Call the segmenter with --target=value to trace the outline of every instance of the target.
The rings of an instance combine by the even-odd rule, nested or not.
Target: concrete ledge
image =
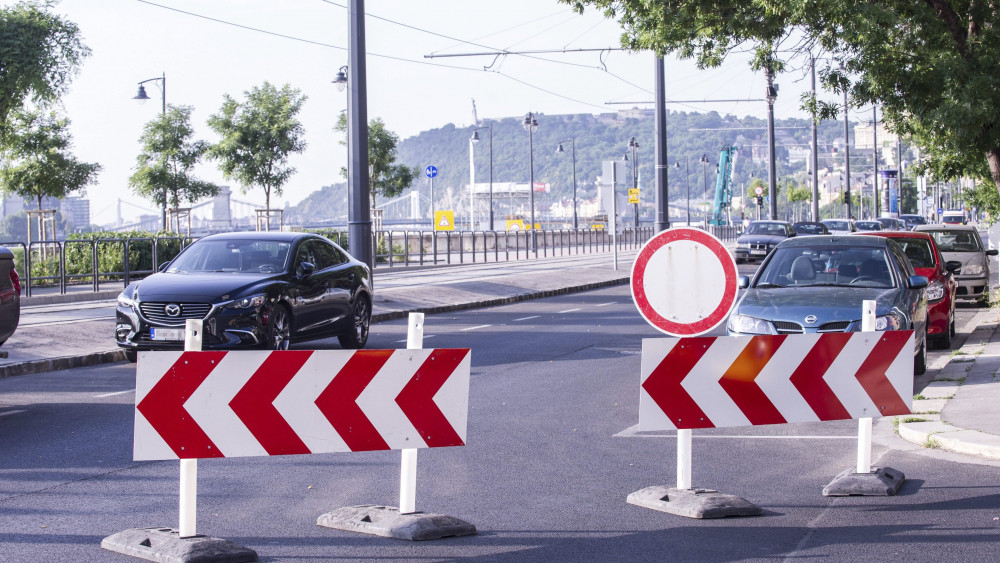
[[[932,413],[936,414],[941,412],[948,400],[944,398],[931,398],[933,399],[913,400],[913,405],[911,411],[914,415]]]
[[[938,421],[900,423],[898,428],[900,437],[906,440],[919,445],[925,445],[929,438],[933,436],[936,441],[938,436],[944,433],[953,432],[961,429],[955,427],[942,422]]]
[[[954,396],[958,392],[959,386],[956,381],[945,380],[947,381],[931,381],[919,394],[928,399],[947,399]]]
[[[30,361],[0,366],[0,378],[61,370],[122,361],[126,359],[123,350],[114,350],[110,351],[98,352],[80,355]]]
[[[951,432],[936,435],[932,436],[941,448],[958,453],[973,455],[991,459],[1000,459],[1000,437],[993,435],[973,430],[957,429]]]

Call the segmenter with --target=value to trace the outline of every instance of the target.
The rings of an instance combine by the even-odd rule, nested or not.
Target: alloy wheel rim
[[[367,315],[367,306],[366,301],[360,299],[355,307],[355,326],[357,339],[360,341],[364,339],[367,332],[367,325],[366,321]]]

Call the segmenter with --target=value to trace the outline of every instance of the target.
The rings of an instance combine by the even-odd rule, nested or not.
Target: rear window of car
[[[831,230],[839,230],[843,231],[850,230],[849,222],[845,221],[835,221],[831,220],[822,222]]]
[[[800,223],[793,226],[797,233],[804,234],[826,234],[827,230],[823,225],[819,224]]]
[[[939,230],[935,231],[925,231],[933,237],[938,248],[942,252],[978,252],[982,250],[979,238],[973,231],[955,230]]]
[[[933,250],[929,241],[925,239],[896,238],[895,240],[902,248],[903,252],[911,264],[915,268],[934,268],[936,264]]]

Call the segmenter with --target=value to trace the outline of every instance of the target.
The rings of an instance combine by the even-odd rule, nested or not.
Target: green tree
[[[837,92],[849,91],[853,105],[879,104],[885,119],[896,132],[913,139],[931,154],[921,168],[933,170],[938,177],[973,176],[991,180],[995,189],[1000,190],[1000,89],[995,87],[1000,66],[1000,3],[966,0],[913,2],[904,0],[887,0],[880,2],[818,2],[806,0],[560,0],[582,9],[587,4],[603,9],[608,17],[618,18],[624,29],[623,44],[634,49],[650,49],[696,59],[704,67],[719,66],[730,52],[748,47],[754,49],[753,68],[780,71],[793,59],[817,53],[823,61],[820,74],[825,86]],[[806,99],[806,105],[823,117],[834,116],[838,106]]]
[[[5,133],[10,126],[9,121],[14,111],[21,109],[28,100],[41,106],[54,101],[67,89],[70,80],[77,71],[83,59],[91,52],[82,42],[78,28],[75,24],[48,12],[54,3],[50,1],[27,1],[0,8],[0,132]]]
[[[70,120],[58,117],[54,112],[36,112],[18,111],[13,114],[12,126],[2,150],[2,164],[0,168],[0,179],[4,191],[35,199],[41,210],[43,197],[62,198],[75,191],[83,191],[87,185],[93,182],[101,168],[100,164],[81,162],[70,153],[72,138],[68,130]]]
[[[246,193],[252,186],[264,189],[266,209],[270,210],[271,195],[280,196],[284,185],[295,172],[293,167],[288,166],[288,159],[291,154],[301,152],[305,149],[304,128],[296,117],[307,97],[286,83],[280,90],[265,81],[262,85],[245,92],[246,101],[239,102],[227,94],[220,112],[209,118],[208,125],[223,138],[219,143],[210,147],[207,153],[211,158],[219,160],[224,177],[228,180],[235,180],[241,184],[241,192]]]
[[[394,198],[412,185],[414,179],[419,173],[419,167],[410,168],[402,164],[396,164],[397,156],[397,146],[400,141],[399,136],[387,128],[381,118],[374,118],[369,123],[368,142],[369,188],[372,208],[376,207],[376,195],[385,198]],[[341,114],[335,127],[336,131],[346,134],[347,130],[347,119],[346,114]],[[341,167],[341,173],[346,179],[347,173],[346,167]],[[346,145],[346,140],[342,140],[341,144]]]
[[[153,202],[159,206],[164,205],[164,200],[175,209],[184,201],[193,203],[203,198],[217,195],[221,187],[210,182],[199,180],[192,171],[209,148],[208,142],[191,140],[194,131],[190,124],[190,116],[193,108],[189,106],[168,106],[167,111],[145,125],[140,141],[142,145],[142,152],[138,155],[136,169],[128,182],[134,193]]]

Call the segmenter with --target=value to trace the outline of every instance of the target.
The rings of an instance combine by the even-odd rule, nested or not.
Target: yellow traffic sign
[[[454,230],[454,211],[449,210],[447,211],[435,211],[434,216],[434,231],[450,231]]]
[[[515,220],[507,220],[506,225],[507,231],[520,231],[524,230],[524,225],[523,220],[519,219]]]
[[[639,203],[640,194],[640,190],[637,188],[628,188],[629,204],[635,204]]]

